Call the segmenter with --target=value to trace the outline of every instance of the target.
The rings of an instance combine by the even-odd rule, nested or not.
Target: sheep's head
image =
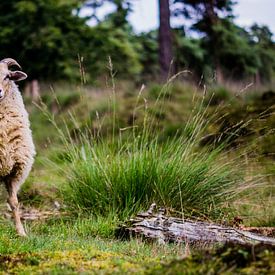
[[[0,61],[0,100],[4,99],[5,95],[7,95],[10,89],[11,85],[11,81],[19,81],[23,80],[27,78],[27,74],[21,71],[13,71],[9,70],[9,67],[12,66],[16,66],[20,68],[22,67],[13,59],[11,58],[6,58]]]

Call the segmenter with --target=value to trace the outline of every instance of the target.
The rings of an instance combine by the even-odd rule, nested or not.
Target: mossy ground
[[[2,223],[0,241],[0,274],[118,274],[224,274],[275,274],[275,248],[260,246],[251,247],[239,246],[226,246],[208,249],[181,245],[159,245],[155,243],[147,243],[138,239],[127,241],[117,240],[112,237],[103,237],[102,226],[95,218],[81,218],[76,220],[67,221],[57,220],[49,222],[36,222],[32,224],[28,224],[29,236],[23,239],[16,236],[13,228],[9,225]]]
[[[160,269],[153,269],[149,274],[222,274],[274,274],[275,270],[275,262],[274,264],[275,250],[274,248],[256,247],[246,247],[235,245],[237,246],[226,246],[210,251],[200,251],[184,259],[175,260],[167,264],[162,265]]]
[[[149,244],[137,239],[130,241],[125,241],[116,240],[112,235],[112,229],[111,222],[94,218],[81,218],[69,220],[57,220],[29,223],[27,227],[29,232],[29,237],[23,239],[16,236],[13,227],[2,221],[0,241],[0,270],[4,273],[6,272],[14,274],[63,274],[96,273],[100,274],[123,273],[143,273],[152,267],[157,268],[163,263],[167,263],[173,259],[181,256],[185,252],[184,247],[180,246],[172,245],[163,246],[155,244]]]
[[[78,249],[76,250],[57,251],[51,252],[27,253],[17,254],[10,256],[6,256],[0,257],[2,267],[6,272],[13,273],[28,274],[32,273],[41,274],[78,274],[95,273],[99,274],[124,273],[143,273],[151,266],[160,264],[157,259],[144,259],[141,263],[133,258],[135,257],[130,257],[124,254],[109,252],[103,252],[102,250],[90,249],[84,250]]]
[[[275,248],[260,246],[251,247],[239,246],[227,246],[208,249],[171,244],[161,245],[154,243],[147,243],[139,239],[133,239],[129,241],[116,240],[113,236],[111,222],[90,217],[79,217],[65,220],[61,219],[48,221],[28,222],[27,227],[30,235],[26,238],[17,237],[11,224],[1,221],[0,240],[0,274],[130,274],[219,274],[273,274],[275,270]],[[113,227],[117,226],[115,221]]]

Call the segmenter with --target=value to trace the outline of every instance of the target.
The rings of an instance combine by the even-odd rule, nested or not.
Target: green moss
[[[275,271],[275,264],[274,260],[275,254],[275,247],[257,246],[253,247],[236,245],[234,246],[229,246],[225,246],[215,250],[195,252],[190,256],[180,260],[176,260],[148,272],[148,274],[273,274]]]
[[[274,255],[275,257],[275,248],[269,246],[257,245],[253,247],[249,246],[232,245],[228,245],[218,248],[205,250],[196,248],[191,250],[191,255],[178,258],[165,257],[165,247],[157,247],[153,244],[147,245],[139,241],[136,247],[122,243],[114,245],[113,241],[109,242],[114,248],[109,248],[99,247],[95,242],[90,246],[74,248],[74,244],[71,249],[66,246],[61,250],[45,250],[34,252],[28,252],[8,254],[1,254],[0,259],[0,271],[4,271],[9,273],[24,274],[36,273],[43,274],[91,274],[109,274],[113,273],[118,274],[212,274],[273,274],[275,270]],[[178,252],[184,255],[184,248],[178,248]],[[149,254],[145,253],[144,247],[147,247]],[[157,257],[155,256],[156,250],[158,248]],[[105,246],[107,247],[108,243],[106,241]]]

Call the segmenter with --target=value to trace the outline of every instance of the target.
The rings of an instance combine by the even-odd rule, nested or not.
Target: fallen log
[[[156,206],[154,203],[147,212],[138,214],[135,218],[131,219],[117,230],[117,236],[121,237],[140,236],[147,239],[156,240],[160,243],[168,243],[173,242],[178,243],[201,244],[207,245],[216,243],[223,244],[229,243],[234,244],[251,245],[262,244],[275,246],[275,238],[268,237],[237,228],[220,225],[212,223],[187,219],[182,219],[165,215],[163,210],[156,211]]]

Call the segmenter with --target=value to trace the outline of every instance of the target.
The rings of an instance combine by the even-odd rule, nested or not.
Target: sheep
[[[8,196],[7,201],[12,211],[16,229],[18,235],[22,236],[26,236],[26,233],[20,219],[19,204],[17,194],[21,186],[28,176],[34,161],[35,151],[28,115],[24,105],[22,97],[17,86],[14,82],[23,80],[27,78],[27,75],[21,71],[10,71],[8,66],[16,66],[21,68],[19,64],[12,58],[6,58],[0,61],[0,182],[4,183],[7,190]]]

